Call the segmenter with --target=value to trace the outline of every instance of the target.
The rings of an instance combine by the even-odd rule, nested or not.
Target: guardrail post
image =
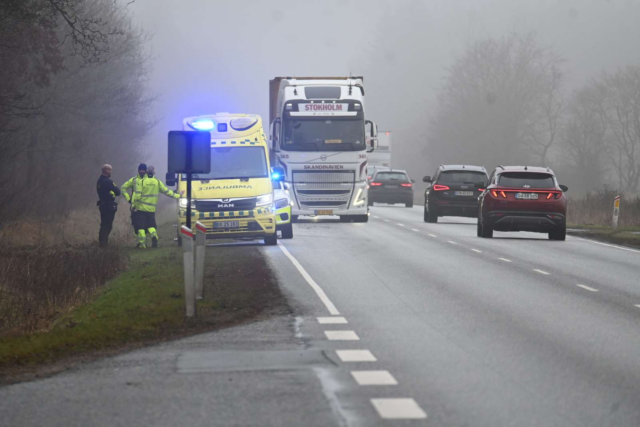
[[[198,222],[196,224],[195,253],[195,284],[196,300],[202,300],[203,298],[205,261],[206,239],[206,228],[202,223]]]
[[[190,318],[196,316],[196,298],[194,274],[194,254],[193,250],[194,244],[194,235],[191,229],[183,225],[181,229],[183,250],[184,276],[185,297],[186,313],[186,317]]]
[[[616,196],[614,200],[614,208],[613,213],[612,228],[615,230],[619,229],[618,228],[618,224],[620,205],[620,196]]]

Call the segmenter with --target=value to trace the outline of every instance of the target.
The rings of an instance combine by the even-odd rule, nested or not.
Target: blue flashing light
[[[199,119],[191,123],[189,123],[189,126],[196,130],[201,131],[208,131],[212,130],[216,128],[216,124],[213,120],[209,119]]]
[[[273,174],[272,172],[271,178],[272,176],[272,180],[276,181],[280,179],[280,174],[278,172],[274,172]]]

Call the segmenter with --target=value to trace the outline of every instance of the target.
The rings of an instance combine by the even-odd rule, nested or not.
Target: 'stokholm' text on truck
[[[317,216],[336,215],[343,221],[368,222],[368,213],[366,171],[368,155],[376,146],[377,130],[374,123],[366,119],[365,94],[362,77],[277,77],[270,81],[270,148],[273,162],[285,170],[285,182],[293,199],[293,219],[297,220],[299,215]]]

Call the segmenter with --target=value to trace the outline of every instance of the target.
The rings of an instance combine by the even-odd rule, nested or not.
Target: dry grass
[[[621,195],[621,201],[619,221],[620,228],[629,228],[640,227],[640,196],[629,196],[606,187],[598,191],[589,193],[580,198],[575,198],[569,197],[568,222],[571,226],[593,226],[610,227],[612,222],[614,200],[617,195]]]
[[[33,219],[4,224],[0,230],[0,335],[34,331],[47,328],[59,315],[91,300],[95,293],[109,280],[126,268],[128,255],[125,248],[134,246],[135,240],[128,210],[121,208],[117,214],[108,249],[102,249],[96,244],[100,220],[98,209],[89,209],[74,212],[64,217]],[[176,214],[172,206],[165,206],[157,215],[157,223],[167,222]]]

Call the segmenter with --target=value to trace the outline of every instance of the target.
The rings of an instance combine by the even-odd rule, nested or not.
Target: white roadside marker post
[[[183,250],[184,277],[185,295],[186,317],[190,318],[196,316],[196,298],[194,274],[194,254],[193,250],[194,244],[194,233],[187,227],[183,225],[181,229]]]
[[[618,224],[620,205],[620,196],[616,196],[614,200],[614,208],[613,213],[612,228],[615,230],[619,229],[618,228]]]
[[[203,300],[204,276],[205,251],[206,249],[206,227],[201,223],[196,221],[195,255],[195,282],[196,300]]]

